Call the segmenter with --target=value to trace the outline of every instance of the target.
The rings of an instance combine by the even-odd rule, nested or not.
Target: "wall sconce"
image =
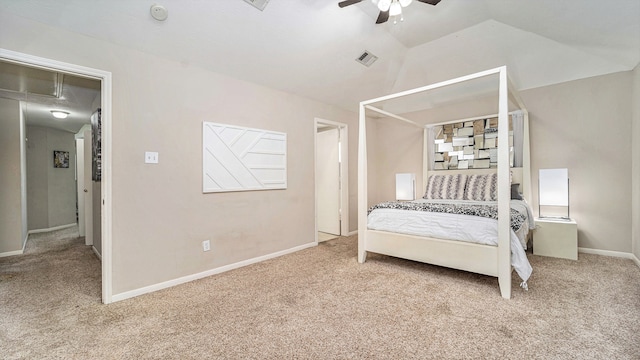
[[[555,218],[570,219],[569,214],[569,186],[568,169],[539,169],[539,217],[544,218]],[[543,215],[543,208],[547,214],[549,215]],[[564,216],[564,208],[566,208],[566,216]]]
[[[415,174],[409,173],[400,173],[396,175],[396,200],[415,200]]]

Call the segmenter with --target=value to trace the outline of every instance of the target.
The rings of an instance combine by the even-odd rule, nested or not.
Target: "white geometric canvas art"
[[[287,138],[285,133],[243,127],[209,122],[203,122],[203,192],[220,192],[281,189],[287,189]]]

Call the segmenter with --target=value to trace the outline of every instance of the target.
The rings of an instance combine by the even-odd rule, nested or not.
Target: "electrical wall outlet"
[[[210,241],[208,240],[206,240],[202,242],[203,251],[205,251],[205,252],[210,250]]]

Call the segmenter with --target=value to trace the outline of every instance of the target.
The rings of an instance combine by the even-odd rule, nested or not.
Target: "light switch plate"
[[[145,152],[145,163],[153,164],[157,164],[159,162],[158,159],[158,152]]]

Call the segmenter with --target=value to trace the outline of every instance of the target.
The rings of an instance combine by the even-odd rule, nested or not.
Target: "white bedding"
[[[421,236],[478,243],[488,245],[497,246],[498,232],[498,222],[494,219],[484,217],[458,214],[392,209],[375,209],[368,215],[368,229],[377,230]],[[526,282],[531,275],[532,269],[525,254],[526,242],[526,236],[533,223],[530,209],[526,202],[515,200],[511,200],[511,207],[519,211],[523,211],[529,215],[527,222],[521,226],[517,234],[511,229],[510,234],[512,255],[511,259],[512,265],[522,280]],[[415,201],[422,202],[450,203],[453,201],[441,200],[427,200],[421,199]],[[497,202],[455,201],[456,203],[483,204],[491,203],[495,204]]]

